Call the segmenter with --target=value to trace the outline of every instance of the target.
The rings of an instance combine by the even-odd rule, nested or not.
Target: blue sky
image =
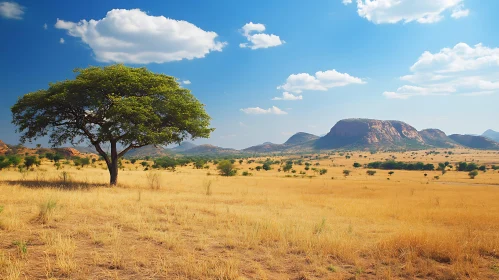
[[[72,68],[121,62],[133,66],[145,66],[153,71],[174,76],[191,84],[184,84],[206,107],[216,129],[211,138],[195,141],[233,148],[242,148],[268,141],[280,144],[294,133],[301,131],[324,135],[339,119],[355,117],[402,120],[420,129],[439,128],[448,134],[457,133],[480,134],[487,129],[499,130],[499,37],[497,13],[499,1],[448,0],[356,1],[334,0],[300,1],[30,1],[0,2],[0,28],[3,40],[0,46],[0,139],[13,145],[19,140],[11,123],[10,108],[21,95],[47,87],[48,83],[73,77]],[[289,100],[271,100],[285,96]]]

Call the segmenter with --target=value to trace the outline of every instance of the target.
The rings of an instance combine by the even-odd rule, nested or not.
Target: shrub
[[[348,176],[349,176],[351,171],[349,170],[343,170],[343,173],[345,177]]]
[[[468,174],[468,176],[471,178],[469,179],[473,179],[478,175],[478,171],[476,170],[472,170],[474,171],[470,171]]]
[[[320,175],[323,175],[327,173],[329,171],[326,169],[320,169],[319,172]]]
[[[373,175],[377,172],[374,170],[368,170],[367,169],[366,174],[370,176],[375,176]]]
[[[220,175],[225,176],[235,176],[237,173],[237,171],[234,166],[232,162],[228,160],[223,160],[218,163],[217,168],[219,171]]]
[[[358,168],[362,166],[360,163],[355,162],[353,165],[354,168]]]
[[[38,166],[40,165],[40,160],[35,156],[26,156],[24,160],[24,166],[28,169],[35,165]]]
[[[250,173],[247,171],[243,171],[242,174],[242,176],[252,176],[252,173]]]
[[[394,171],[391,171],[387,173],[390,175],[390,176],[394,174]]]

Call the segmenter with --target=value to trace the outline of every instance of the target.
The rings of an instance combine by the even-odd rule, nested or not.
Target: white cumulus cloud
[[[162,63],[187,59],[203,58],[212,51],[221,51],[226,44],[217,40],[217,33],[210,31],[205,31],[193,24],[186,21],[170,19],[163,16],[151,16],[138,9],[127,10],[123,9],[113,9],[107,13],[103,19],[95,20],[82,20],[77,23],[58,19],[55,28],[67,30],[68,34],[79,38],[92,49],[98,61],[144,64],[153,63]]]
[[[62,38],[60,38],[59,42],[61,43],[59,44],[64,44],[65,42],[66,41]]]
[[[401,80],[410,83],[399,88],[395,91],[389,91],[382,93],[385,97],[390,98],[407,99],[414,96],[443,95],[449,95],[454,94],[466,96],[472,96],[489,95],[499,90],[499,48],[491,48],[478,44],[474,46],[470,46],[465,43],[458,43],[452,48],[445,48],[436,53],[432,53],[428,51],[424,52],[414,64],[410,68],[411,74],[400,77]]]
[[[239,110],[247,114],[265,114],[284,115],[288,113],[284,111],[275,106],[270,107],[272,108],[267,109],[263,109],[259,107],[253,107],[241,109]]]
[[[336,87],[340,87],[352,84],[363,84],[366,82],[359,78],[350,75],[346,73],[341,73],[333,69],[334,70],[320,71],[316,72],[314,77],[307,73],[292,74],[287,78],[286,83],[277,87],[277,89],[281,89],[290,92],[296,93],[300,93],[307,90],[314,91],[326,91],[330,88]]]
[[[185,80],[181,82],[186,85],[192,84],[191,83],[191,81],[189,80]]]
[[[452,9],[452,18],[459,18],[469,15],[469,10],[464,10],[464,0],[357,0],[357,11],[360,16],[376,24],[389,23],[395,23],[402,22],[407,23],[415,21],[422,23],[436,23],[444,18],[444,12],[451,11]],[[343,0],[343,4],[349,4],[353,2],[350,0]]]
[[[253,50],[262,48],[266,48],[273,47],[281,45],[285,43],[285,41],[281,40],[279,36],[273,34],[269,34],[263,33],[266,29],[264,24],[251,22],[244,25],[241,30],[243,34],[250,43],[241,43],[239,46],[242,48],[249,48]]]
[[[48,29],[48,25],[46,23],[43,25],[43,29],[46,30]]]
[[[25,7],[22,6],[15,2],[0,2],[0,16],[8,19],[12,19],[21,20],[24,13]]]
[[[283,96],[281,97],[275,97],[271,99],[274,100],[287,100],[291,101],[298,100],[302,100],[303,98],[303,96],[301,95],[297,95],[291,94],[288,92],[283,92]]]

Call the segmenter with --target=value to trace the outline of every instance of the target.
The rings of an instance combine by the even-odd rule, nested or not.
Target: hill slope
[[[490,129],[486,131],[481,135],[483,136],[493,140],[497,142],[499,142],[499,132],[498,132]]]
[[[234,154],[239,152],[238,150],[226,148],[223,148],[212,145],[206,144],[202,145],[199,145],[195,147],[182,152],[184,154],[218,154],[216,155],[223,154]]]
[[[450,148],[459,146],[459,144],[450,138],[442,131],[438,129],[425,129],[421,131],[419,131],[419,132],[425,143],[425,144],[440,148]]]
[[[350,148],[350,149],[387,148],[391,149],[410,148],[421,148],[425,147],[425,142],[421,136],[415,128],[401,121],[386,121],[370,119],[345,119],[338,122],[331,129],[329,133],[315,142],[315,147],[321,149]]]
[[[301,144],[319,139],[320,137],[315,135],[303,132],[298,132],[289,138],[284,144],[289,146]]]
[[[170,155],[169,151],[163,147],[151,145],[148,145],[143,147],[131,150],[124,156],[127,158],[143,158],[147,156],[154,157],[158,157]]]
[[[171,149],[172,151],[177,152],[182,152],[186,151],[195,147],[197,147],[198,146],[190,142],[185,141],[178,145],[178,146]]]
[[[449,136],[451,139],[458,143],[462,145],[470,148],[481,149],[499,149],[499,143],[492,140],[486,137],[482,136],[462,135],[458,134],[454,134]]]
[[[242,150],[243,152],[256,153],[284,152],[298,152],[311,149],[315,141],[321,137],[315,135],[303,132],[298,132],[289,138],[285,143],[281,144],[276,144],[268,142],[258,145],[247,148]]]
[[[5,154],[9,149],[9,148],[4,142],[0,140],[0,154]]]

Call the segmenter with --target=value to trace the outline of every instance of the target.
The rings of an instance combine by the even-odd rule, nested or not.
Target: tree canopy
[[[120,64],[103,67],[91,67],[83,69],[75,69],[76,78],[49,84],[48,89],[35,91],[22,96],[11,109],[13,116],[13,123],[18,127],[17,131],[21,133],[21,142],[31,141],[40,137],[49,136],[50,142],[53,146],[59,146],[65,143],[76,145],[85,141],[89,141],[106,162],[110,172],[112,185],[117,184],[118,160],[130,150],[148,145],[167,145],[173,143],[179,143],[188,138],[207,138],[214,129],[210,128],[210,118],[203,106],[187,89],[181,87],[174,77],[154,73],[145,68],[133,68]],[[110,155],[105,151],[105,147],[109,147]]]

